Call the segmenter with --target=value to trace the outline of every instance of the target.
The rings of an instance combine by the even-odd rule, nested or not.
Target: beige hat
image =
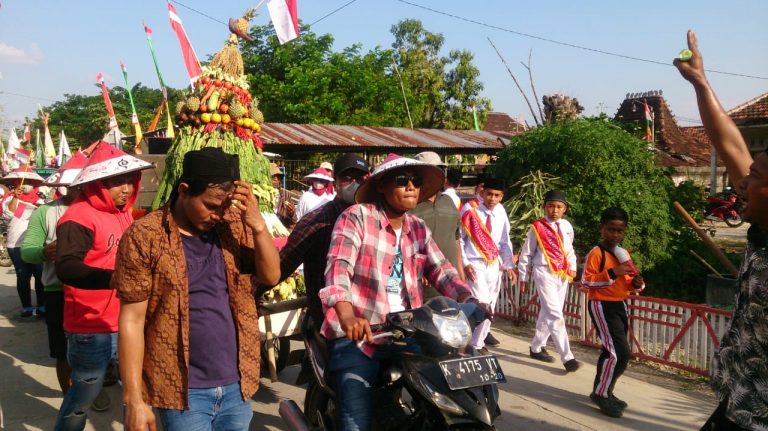
[[[401,170],[410,169],[414,171],[423,178],[423,183],[420,189],[419,202],[425,201],[440,190],[444,183],[445,174],[441,168],[416,160],[399,156],[394,154],[389,154],[387,157],[360,186],[356,193],[355,198],[357,203],[373,203],[382,195],[376,188],[376,182],[383,177],[385,173],[395,170]]]
[[[437,153],[430,151],[426,151],[417,154],[413,159],[422,162],[432,165],[440,167],[446,167],[447,165],[442,161],[440,157]]]
[[[284,175],[284,174],[275,163],[270,163],[270,166],[271,176],[280,175]]]
[[[321,162],[320,168],[322,168],[330,172],[333,172],[333,167],[331,163],[329,162],[323,162],[322,164]]]

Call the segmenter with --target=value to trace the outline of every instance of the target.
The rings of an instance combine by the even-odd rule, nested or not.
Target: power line
[[[358,0],[352,0],[325,15],[311,23],[308,25],[312,26],[323,20],[328,17],[336,13],[345,8],[353,3],[354,3]]]
[[[0,91],[0,95],[1,95],[5,94],[14,96],[27,98],[39,100],[54,102],[56,102],[56,100],[49,99],[40,97],[22,94],[5,91]]]
[[[212,16],[186,5],[185,4],[178,1],[174,0],[173,3],[177,4],[189,10],[207,18],[215,22],[228,26],[228,23],[220,20]]]
[[[529,38],[560,45],[615,57],[665,66],[674,67],[671,63],[620,54],[603,50],[569,43],[547,38],[510,29],[486,23],[472,19],[449,13],[421,5],[405,0],[396,0],[402,3],[407,4],[425,10],[442,15],[481,26],[510,33]],[[766,77],[728,72],[709,69],[704,69],[708,72],[726,75],[755,79],[768,80],[768,77]]]

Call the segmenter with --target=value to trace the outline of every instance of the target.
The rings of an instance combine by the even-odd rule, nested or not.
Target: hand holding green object
[[[684,49],[679,53],[678,58],[679,60],[685,62],[689,61],[693,57],[693,53],[690,49],[686,48],[687,49]]]

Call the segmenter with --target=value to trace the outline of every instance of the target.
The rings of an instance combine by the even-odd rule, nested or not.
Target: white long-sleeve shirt
[[[331,194],[325,193],[319,196],[311,190],[304,192],[300,198],[295,213],[296,221],[300,220],[304,216],[313,210],[326,203],[333,200],[335,196],[335,193]]]
[[[526,239],[522,246],[518,262],[519,279],[522,283],[529,281],[529,275],[533,266],[547,266],[546,258],[539,246],[533,227],[531,227],[528,232]],[[573,247],[574,233],[572,225],[566,219],[559,219],[557,222],[563,237],[563,246],[564,246],[569,269],[575,272],[577,261]],[[557,232],[557,229],[552,220],[546,218],[547,223]]]
[[[491,237],[498,248],[502,269],[515,269],[513,257],[513,247],[509,237],[510,226],[506,211],[502,205],[498,204],[491,210],[481,203],[476,209],[482,223],[486,224],[486,219],[490,214],[491,220]],[[483,255],[479,252],[472,241],[467,234],[465,228],[461,230],[460,244],[462,248],[463,262],[465,266],[469,264],[470,260],[483,259]],[[465,212],[471,210],[470,203],[466,203],[462,208],[461,214],[463,219]]]

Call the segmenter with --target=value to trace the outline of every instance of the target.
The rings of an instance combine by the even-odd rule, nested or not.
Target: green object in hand
[[[691,50],[686,48],[680,52],[678,56],[679,60],[684,61],[688,61],[692,58],[693,54]]]

